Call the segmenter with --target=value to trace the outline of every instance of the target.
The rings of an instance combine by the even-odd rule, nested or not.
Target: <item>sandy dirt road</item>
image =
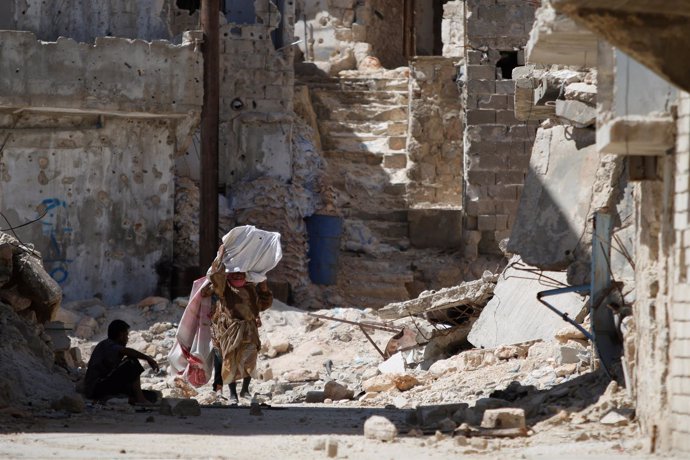
[[[48,418],[26,412],[1,415],[0,458],[37,459],[51,458],[72,459],[116,458],[187,459],[229,458],[238,459],[291,459],[328,458],[324,445],[327,440],[336,441],[338,446],[336,458],[388,460],[411,459],[485,458],[566,459],[652,458],[640,451],[641,445],[633,440],[572,442],[560,438],[557,430],[516,440],[470,440],[470,445],[459,445],[456,439],[449,437],[438,439],[435,435],[411,436],[405,421],[409,411],[395,409],[341,408],[330,406],[296,406],[263,409],[261,417],[250,415],[248,408],[203,408],[200,417],[171,417],[152,412],[131,413],[90,407],[85,413],[62,418]],[[383,415],[396,424],[401,435],[393,442],[387,443],[363,437],[363,424],[370,415]]]

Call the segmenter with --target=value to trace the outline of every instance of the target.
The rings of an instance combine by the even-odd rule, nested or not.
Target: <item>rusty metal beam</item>
[[[201,0],[200,18],[203,37],[202,51],[204,64],[204,89],[203,104],[201,116],[201,156],[199,254],[200,269],[205,272],[206,268],[210,266],[215,257],[219,242],[218,231],[218,200],[217,196],[218,188],[219,162],[218,158],[219,104],[219,0]]]

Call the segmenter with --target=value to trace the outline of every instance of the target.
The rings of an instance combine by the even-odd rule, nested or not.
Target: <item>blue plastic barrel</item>
[[[343,227],[343,221],[342,217],[322,215],[313,215],[306,218],[306,222],[309,241],[309,249],[308,253],[309,261],[309,275],[312,282],[316,284],[327,285],[331,285],[336,283],[337,275],[338,255],[340,250],[340,244]]]

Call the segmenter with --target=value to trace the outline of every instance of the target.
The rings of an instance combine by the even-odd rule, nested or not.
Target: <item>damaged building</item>
[[[220,1],[217,226],[220,235],[241,224],[281,233],[284,257],[268,278],[277,301],[321,314],[289,326],[318,334],[326,353],[328,340],[350,343],[362,331],[388,365],[416,369],[415,382],[371,382],[387,372],[343,364],[352,374],[326,372],[362,390],[361,400],[410,408],[380,395],[394,387],[401,392],[435,379],[516,359],[525,360],[525,386],[500,388],[478,415],[457,407],[433,423],[450,420],[453,436],[484,436],[462,424],[480,425],[484,409],[518,409],[517,394],[532,384],[544,395],[529,394],[528,422],[548,418],[551,389],[561,384],[578,397],[577,379],[588,373],[625,386],[615,397],[631,403],[615,414],[638,426],[646,451],[690,454],[690,290],[686,254],[690,207],[690,91],[682,58],[690,15],[681,1],[668,3],[555,0],[228,0]],[[0,205],[3,219],[2,261],[30,257],[35,270],[40,258],[47,274],[44,297],[33,297],[9,270],[0,289],[4,317],[25,352],[47,369],[51,366],[49,343],[61,361],[79,362],[70,343],[57,350],[48,321],[58,318],[89,340],[120,305],[131,305],[162,322],[168,300],[185,296],[206,267],[200,266],[200,183],[203,177],[201,119],[204,106],[204,35],[200,30],[200,0],[49,2],[10,0],[0,20]],[[301,384],[325,381],[320,362],[315,369],[282,369],[290,387],[275,400],[325,403],[325,392]],[[175,326],[165,324],[135,338],[165,360]],[[286,332],[273,335],[261,352],[272,359],[293,352]],[[325,334],[324,322],[334,318],[360,328]],[[384,353],[367,334],[396,332]],[[29,398],[24,383],[0,385],[6,395]],[[540,359],[554,363],[548,386],[537,370]],[[305,357],[325,354],[300,335]],[[422,429],[429,416],[420,405],[414,419]],[[275,381],[267,363],[260,379]],[[553,352],[544,344],[555,339],[561,344]],[[78,306],[60,311],[60,302]]]

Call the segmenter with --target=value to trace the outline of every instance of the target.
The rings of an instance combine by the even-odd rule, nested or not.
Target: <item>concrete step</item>
[[[332,120],[346,122],[382,122],[386,121],[401,122],[407,122],[408,107],[405,105],[388,105],[372,104],[357,106],[332,106],[328,107],[317,103],[314,107],[317,117],[321,120]]]
[[[382,165],[385,156],[377,153],[364,150],[358,151],[325,150],[323,153],[326,158],[330,161],[345,162],[359,164],[364,164],[373,166]]]
[[[322,144],[324,149],[335,150],[346,152],[360,152],[365,151],[375,153],[379,155],[398,153],[403,153],[406,146],[406,137],[373,136],[357,135],[353,133],[339,132],[341,133],[331,133],[331,135],[322,137]]]
[[[368,77],[334,77],[332,78],[314,78],[310,79],[300,78],[299,82],[308,85],[311,90],[325,89],[328,90],[354,91],[395,91],[407,93],[409,89],[409,78],[390,78]]]
[[[328,105],[340,104],[341,105],[350,105],[354,104],[363,105],[373,104],[386,105],[407,105],[409,101],[407,92],[393,91],[349,91],[321,89],[316,89],[312,92],[312,96],[316,103],[322,103]]]
[[[391,130],[401,130],[398,126],[391,127],[390,125],[398,125],[399,123],[384,121],[377,122],[363,121],[348,122],[327,120],[318,120],[320,136],[337,135],[341,133],[364,134],[381,136],[390,135],[406,135],[406,130],[401,134],[391,134]]]

